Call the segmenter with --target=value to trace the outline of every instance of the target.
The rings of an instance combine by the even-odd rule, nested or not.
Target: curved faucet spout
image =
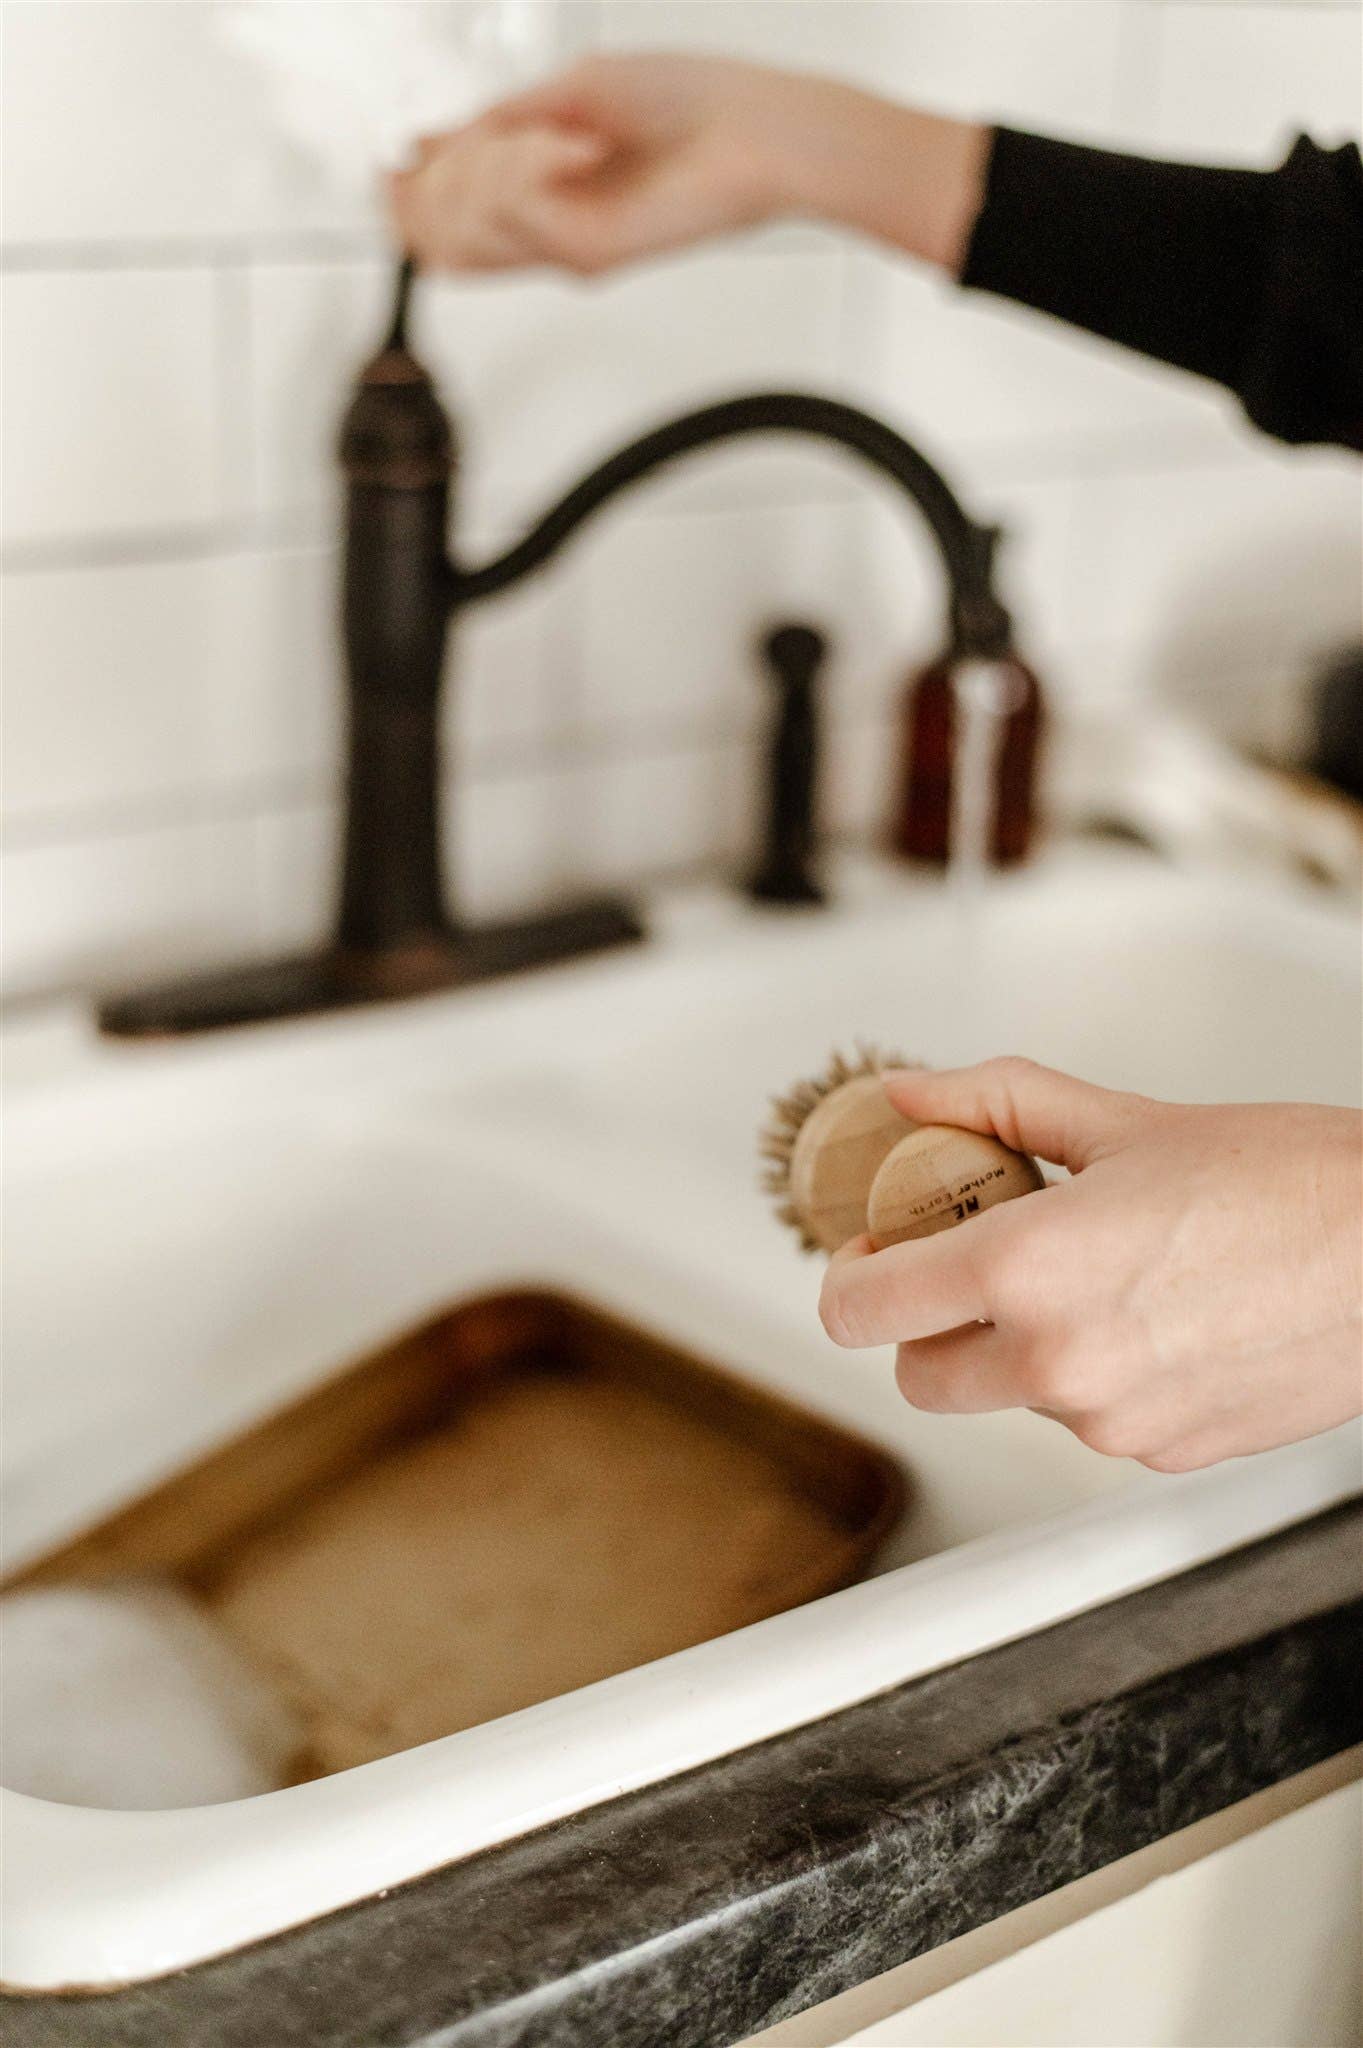
[[[894,429],[859,409],[827,397],[797,392],[755,393],[713,404],[680,416],[621,448],[578,482],[508,551],[477,568],[451,562],[451,602],[463,606],[503,590],[543,565],[592,514],[620,492],[669,463],[701,449],[739,437],[782,432],[807,435],[846,447],[892,480],[918,508],[937,543],[950,591],[951,652],[954,656],[992,658],[1007,652],[1012,624],[992,585],[992,564],[998,529],[974,524],[938,470]]]

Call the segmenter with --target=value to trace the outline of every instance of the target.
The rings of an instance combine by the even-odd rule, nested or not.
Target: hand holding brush
[[[843,1134],[871,1165],[868,1193],[911,1132],[948,1128],[1030,1162],[1033,1153],[1068,1169],[1070,1179],[998,1193],[990,1205],[896,1239],[870,1215],[833,1253],[819,1305],[827,1334],[845,1348],[897,1345],[897,1382],[907,1401],[925,1412],[968,1414],[1023,1406],[1060,1422],[1094,1450],[1175,1474],[1306,1438],[1357,1417],[1363,1404],[1363,1157],[1357,1112],[1317,1104],[1182,1105],[1100,1088],[1021,1059],[1003,1059],[949,1073],[885,1068],[870,1055],[858,1073],[863,1131]],[[817,1086],[789,1141],[787,1201],[807,1239],[828,1245],[848,1216],[801,1209],[807,1185],[826,1186],[800,1157],[800,1136],[835,1093]]]

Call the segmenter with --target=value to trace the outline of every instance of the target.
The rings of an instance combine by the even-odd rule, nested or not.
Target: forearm
[[[784,210],[811,213],[872,236],[939,267],[966,285],[1003,296],[1223,385],[1238,396],[1255,424],[1281,439],[1363,445],[1363,164],[1355,147],[1324,152],[1303,137],[1278,169],[1262,171],[1170,163],[932,115],[841,85],[792,78],[778,178]]]
[[[871,236],[955,275],[959,272],[982,201],[993,131],[986,126],[905,107],[845,85],[806,82],[811,93],[796,131],[790,134],[781,175],[786,209],[818,217]]]
[[[423,264],[474,271],[550,263],[587,276],[786,214],[821,218],[872,236],[962,279],[1227,385],[1261,427],[1287,440],[1332,440],[1363,448],[1363,166],[1356,148],[1325,153],[1303,140],[1276,173],[1157,163],[927,113],[833,81],[721,59],[640,53],[598,57],[426,145],[420,164],[391,184],[395,229]]]

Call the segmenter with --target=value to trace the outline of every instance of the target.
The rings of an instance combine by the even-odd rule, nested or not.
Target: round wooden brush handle
[[[918,1127],[892,1106],[878,1075],[861,1075],[838,1087],[812,1110],[795,1141],[790,1172],[790,1204],[808,1243],[832,1252],[867,1229],[867,1195],[880,1165],[903,1138]]]
[[[1004,1145],[999,1139],[947,1125],[923,1125],[896,1143],[876,1170],[867,1198],[866,1227],[876,1250],[945,1230],[1004,1201],[1041,1189],[1046,1183],[1034,1159]]]

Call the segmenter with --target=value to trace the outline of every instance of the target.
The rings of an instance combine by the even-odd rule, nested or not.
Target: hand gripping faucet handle
[[[816,685],[827,651],[826,636],[810,625],[790,621],[767,633],[761,647],[776,689],[777,703],[768,749],[765,841],[758,866],[749,883],[749,892],[756,900],[789,905],[820,905],[826,897],[816,875],[819,720]]]

